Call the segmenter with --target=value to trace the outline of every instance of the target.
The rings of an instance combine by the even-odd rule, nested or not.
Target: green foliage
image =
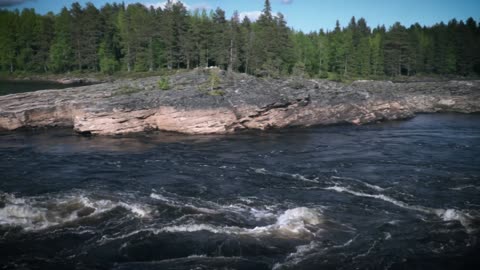
[[[216,68],[212,69],[200,69],[198,70],[199,74],[205,74],[208,76],[205,82],[197,85],[198,90],[212,96],[222,96],[226,93],[221,89],[222,78],[221,80],[220,72],[223,72],[219,69]]]
[[[137,87],[124,85],[119,89],[113,93],[113,96],[127,95],[131,95],[137,93],[138,93],[145,90],[145,89]]]
[[[58,73],[67,71],[70,67],[72,59],[72,52],[71,48],[68,43],[68,41],[62,38],[58,38],[52,45],[50,49],[50,53],[49,66],[52,71]]]
[[[210,90],[212,91],[208,91],[207,93],[212,96],[224,96],[226,93],[222,90]]]
[[[274,78],[279,78],[281,74],[281,60],[277,59],[274,60],[270,59],[266,59],[268,60],[264,63],[262,65],[259,69],[257,69],[256,75],[261,77]]]
[[[288,84],[288,86],[294,89],[300,89],[305,87],[304,78],[305,80],[305,70],[306,68],[304,63],[302,62],[297,62],[293,68],[292,72],[293,78]]]
[[[303,80],[301,79],[294,79],[288,83],[288,87],[295,89],[301,89],[305,87],[305,84]]]
[[[337,73],[329,73],[328,76],[328,80],[334,81],[337,82],[342,82],[343,79],[341,75]]]
[[[119,66],[119,62],[116,60],[114,56],[110,54],[106,47],[106,43],[102,42],[100,46],[99,53],[98,53],[100,61],[100,71],[105,74],[109,74],[110,75],[117,71]]]
[[[265,1],[263,13],[254,23],[235,12],[230,20],[220,7],[213,11],[199,10],[190,12],[180,1],[169,1],[165,8],[149,8],[141,4],[106,4],[100,9],[89,3],[83,5],[75,3],[56,14],[37,14],[34,9],[14,10],[0,10],[0,73],[33,72],[100,72],[107,74],[134,72],[142,74],[165,69],[176,70],[215,66],[224,70],[242,72],[263,77],[274,78],[291,74],[297,77],[316,77],[340,80],[347,78],[374,78],[412,76],[417,74],[456,75],[468,76],[480,73],[480,25],[472,18],[459,22],[455,20],[426,27],[416,24],[406,27],[398,23],[387,29],[383,26],[370,29],[364,19],[352,18],[346,27],[342,27],[338,20],[333,31],[304,33],[290,29],[282,13],[272,14],[271,1]]]
[[[294,77],[303,78],[305,77],[305,69],[306,71],[305,63],[301,62],[297,62],[293,68],[292,73],[292,74]]]
[[[208,84],[211,92],[212,92],[220,87],[221,80],[219,74],[219,70],[213,69],[209,71]]]
[[[107,57],[104,57],[100,58],[100,68],[101,72],[107,74],[111,75],[118,70],[119,63],[113,58]]]
[[[169,78],[167,77],[162,77],[158,82],[157,84],[159,88],[159,89],[163,90],[167,91],[165,90],[169,90],[171,89],[169,81]]]
[[[323,79],[327,79],[329,76],[328,72],[321,70],[320,69],[318,76],[319,78]]]

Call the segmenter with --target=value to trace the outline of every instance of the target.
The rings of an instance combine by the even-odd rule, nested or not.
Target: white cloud
[[[208,4],[206,3],[198,3],[200,4],[196,4],[189,6],[189,8],[187,9],[194,10],[198,9],[200,10],[204,10],[202,9],[209,10],[213,8]]]
[[[251,21],[255,21],[261,16],[262,12],[263,11],[248,11],[244,12],[240,12],[239,15],[242,20],[244,17],[248,17]]]
[[[207,3],[198,3],[193,5],[189,5],[184,2],[185,1],[177,0],[172,0],[173,3],[177,3],[179,2],[183,4],[187,9],[188,10],[197,10],[195,9],[203,10],[201,9],[209,10],[211,9],[211,5],[210,7]],[[169,1],[160,1],[156,2],[143,2],[142,4],[147,7],[151,7],[152,6],[155,8],[160,8],[164,9],[166,6],[168,2]]]
[[[31,0],[0,0],[0,7],[5,7],[19,5],[26,2],[33,1]]]
[[[168,2],[169,1],[160,1],[156,2],[147,2],[141,3],[145,6],[148,7],[160,8],[164,9],[166,6]],[[187,9],[190,9],[190,6],[185,3],[185,2],[178,0],[172,0],[173,3],[181,2]]]
[[[293,2],[293,0],[281,0],[281,3],[284,4],[292,4]]]

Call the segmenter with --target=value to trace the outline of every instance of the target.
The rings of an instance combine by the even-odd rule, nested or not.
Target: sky
[[[480,0],[356,0],[271,0],[273,12],[280,12],[284,14],[289,26],[305,32],[316,31],[320,29],[329,30],[334,28],[337,19],[342,26],[346,26],[352,17],[365,18],[369,26],[374,27],[381,25],[390,26],[398,21],[407,26],[417,22],[423,25],[429,26],[441,21],[446,22],[454,18],[458,20],[465,20],[472,16],[476,21],[480,21]],[[180,0],[191,10],[198,8],[214,9],[220,7],[226,11],[227,16],[231,16],[234,10],[238,10],[242,16],[246,15],[253,19],[259,16],[264,4],[264,0]],[[39,13],[44,14],[51,10],[57,14],[64,5],[68,7],[74,2],[84,3],[91,2],[100,7],[109,2],[122,2],[122,0],[114,1],[110,0],[79,0],[75,1],[65,0],[0,0],[0,8],[16,9],[33,8]],[[127,4],[139,2],[147,5],[162,6],[166,0],[123,0]]]

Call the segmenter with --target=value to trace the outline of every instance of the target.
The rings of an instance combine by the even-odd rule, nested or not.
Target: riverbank
[[[172,75],[178,73],[184,73],[186,70],[158,70],[160,71],[144,72],[119,72],[111,74],[107,74],[99,72],[78,72],[56,73],[30,73],[26,72],[12,73],[0,73],[0,80],[9,81],[38,81],[68,84],[77,84],[81,83],[92,84],[104,82],[112,82],[123,79],[137,79],[158,76]]]
[[[42,81],[60,83],[89,83],[112,82],[123,79],[136,79],[160,76],[171,76],[177,74],[187,73],[191,70],[178,69],[180,70],[173,70],[163,69],[158,71],[136,72],[118,72],[111,74],[107,74],[99,72],[79,72],[57,73],[28,73],[23,72],[17,73],[0,73],[0,80],[11,81]],[[432,75],[400,76],[395,77],[383,76],[370,76],[366,78],[362,77],[344,77],[336,75],[332,73],[326,78],[311,78],[316,79],[325,80],[350,84],[355,81],[391,81],[396,83],[409,82],[441,82],[453,80],[464,81],[469,81],[480,80],[479,76],[438,75]]]
[[[378,121],[411,118],[417,113],[441,111],[467,113],[480,112],[480,81],[457,81],[409,82],[395,83],[388,81],[358,81],[348,84],[323,80],[289,79],[264,79],[242,74],[228,73],[215,69],[200,69],[167,77],[159,76],[136,79],[119,79],[112,82],[61,90],[50,90],[4,96],[0,98],[0,129],[11,130],[26,127],[73,127],[77,132],[86,134],[113,135],[157,130],[170,131],[191,134],[225,134],[245,130],[264,130],[288,127],[300,127],[346,123],[359,125]]]
[[[111,81],[108,77],[103,77],[96,74],[36,74],[16,74],[12,75],[1,75],[0,79],[6,81],[36,81],[57,83],[69,85],[67,84],[91,84],[104,82]]]

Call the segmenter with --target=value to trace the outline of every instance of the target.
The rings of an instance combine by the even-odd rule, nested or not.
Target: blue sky
[[[273,12],[282,12],[285,16],[290,27],[307,32],[322,29],[333,29],[337,18],[344,27],[353,15],[357,18],[364,17],[367,21],[368,25],[373,27],[382,24],[389,26],[398,21],[408,26],[416,22],[426,26],[442,21],[446,22],[451,19],[464,20],[471,16],[478,22],[480,18],[480,0],[357,0],[271,0]],[[190,8],[213,8],[220,7],[225,10],[229,16],[236,10],[245,15],[247,14],[252,17],[258,16],[263,7],[264,0],[181,0]],[[10,9],[29,7],[34,8],[41,13],[52,11],[57,12],[64,6],[68,6],[77,1],[63,0],[0,0],[0,6],[6,7]],[[161,5],[166,0],[124,0],[125,4],[139,2],[147,4]],[[114,2],[107,0],[89,0],[99,8],[107,2]],[[83,4],[90,1],[84,0],[77,0]]]

